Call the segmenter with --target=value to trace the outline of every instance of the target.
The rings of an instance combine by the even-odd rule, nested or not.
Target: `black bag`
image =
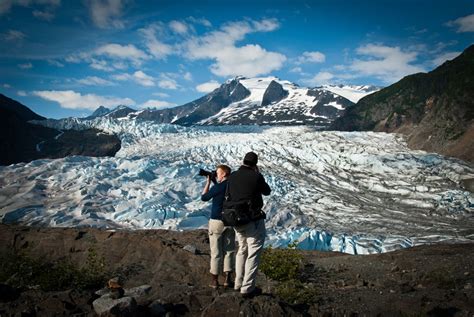
[[[250,216],[250,206],[249,202],[237,203],[233,203],[225,200],[222,212],[222,220],[225,226],[239,226],[247,224],[251,222],[252,220]]]
[[[230,197],[229,188],[229,182],[227,185],[224,203],[223,204],[222,216],[222,220],[225,226],[241,226],[260,219],[265,219],[266,217],[265,213],[260,210],[256,211],[252,210],[251,205],[251,201],[232,202]]]

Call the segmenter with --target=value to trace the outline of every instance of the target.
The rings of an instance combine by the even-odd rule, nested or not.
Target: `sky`
[[[224,82],[236,76],[255,77],[275,76],[305,87],[313,87],[325,84],[343,84],[389,86],[409,74],[431,71],[447,60],[453,59],[474,42],[474,0],[428,1],[414,0],[387,1],[284,1],[280,0],[202,1],[78,0],[0,0],[0,93],[20,102],[39,114],[48,118],[81,117],[89,115],[101,105],[110,108],[125,104],[135,109],[175,107],[194,100],[210,92]]]

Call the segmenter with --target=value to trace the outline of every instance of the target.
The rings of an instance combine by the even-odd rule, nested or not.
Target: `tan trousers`
[[[210,274],[219,275],[222,271],[222,267],[224,272],[230,272],[234,271],[235,251],[235,230],[231,227],[225,227],[221,220],[209,219],[209,238],[211,254],[210,265]]]
[[[236,271],[235,288],[237,291],[240,287],[240,293],[251,293],[255,287],[255,282],[261,253],[262,253],[266,235],[265,224],[263,219],[257,221],[241,226],[235,228],[238,244],[239,242],[239,247],[236,258]]]

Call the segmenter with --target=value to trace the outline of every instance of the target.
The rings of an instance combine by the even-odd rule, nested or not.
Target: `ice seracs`
[[[467,177],[474,178],[474,169],[461,161],[426,152],[409,150],[401,135],[367,132],[362,133],[320,132],[311,127],[213,126],[186,127],[169,124],[162,124],[130,118],[120,119],[102,117],[80,123],[119,135],[122,142],[122,149],[113,158],[95,158],[75,156],[54,160],[42,160],[0,167],[0,215],[2,222],[46,226],[92,226],[106,228],[159,228],[180,230],[206,227],[210,206],[199,199],[204,180],[196,174],[200,168],[212,169],[221,162],[237,169],[245,153],[251,150],[259,153],[261,169],[273,191],[265,200],[267,219],[268,244],[282,247],[295,240],[300,248],[339,251],[359,254],[391,251],[404,247],[441,241],[473,241],[474,227],[471,216],[474,211],[474,195],[460,187],[460,180]]]

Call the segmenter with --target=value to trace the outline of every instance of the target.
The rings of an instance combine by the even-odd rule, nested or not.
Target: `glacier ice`
[[[385,252],[416,245],[443,241],[458,242],[474,240],[474,196],[460,187],[459,183],[462,178],[474,178],[474,169],[464,162],[435,154],[410,150],[401,135],[369,132],[322,132],[310,127],[223,126],[187,127],[129,119],[98,118],[69,124],[79,128],[93,127],[118,134],[122,141],[122,149],[112,158],[99,158],[75,156],[52,160],[46,159],[0,167],[0,216],[3,223],[16,223],[47,226],[89,226],[120,229],[155,228],[185,230],[206,227],[211,205],[199,199],[205,179],[196,175],[200,168],[212,169],[218,164],[224,163],[237,169],[245,152],[254,151],[260,155],[261,170],[273,190],[271,195],[265,198],[266,223],[268,235],[267,244],[285,246],[296,241],[301,249],[330,250],[356,254]]]

